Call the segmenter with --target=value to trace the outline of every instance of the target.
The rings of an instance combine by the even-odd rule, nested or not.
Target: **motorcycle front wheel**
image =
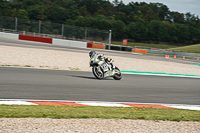
[[[113,78],[116,80],[121,80],[122,76],[121,72],[119,68],[115,67],[114,71],[115,69],[115,74]]]
[[[92,71],[94,76],[98,79],[103,79],[104,78],[104,74],[102,70],[97,66],[93,66],[95,67],[92,67]]]

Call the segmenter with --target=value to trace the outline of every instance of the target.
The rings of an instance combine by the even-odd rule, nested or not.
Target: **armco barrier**
[[[5,38],[13,39],[17,39],[18,41],[19,35],[20,34],[14,34],[10,33],[0,32],[0,37]]]
[[[100,44],[88,43],[87,44],[87,48],[94,48],[101,49],[105,49],[105,45]]]
[[[54,45],[69,46],[74,47],[87,48],[87,42],[73,41],[69,40],[55,39],[53,38],[52,44]]]
[[[134,49],[134,52],[139,53],[147,53],[147,50],[141,49]]]
[[[39,42],[48,43],[52,44],[52,38],[39,37],[35,36],[23,35],[20,34],[19,36],[19,40],[23,40],[34,41]]]
[[[116,50],[120,51],[122,49],[118,46],[110,46],[110,50]]]
[[[55,45],[68,46],[70,46],[70,41],[68,40],[59,39],[55,39],[53,38],[52,44]]]
[[[71,41],[69,42],[71,47],[78,47],[83,48],[87,48],[87,42],[73,41]]]
[[[116,46],[111,45],[110,48],[110,50],[117,50],[122,51],[133,52],[133,49],[135,48],[123,46],[118,45],[120,46],[114,45]],[[109,45],[106,45],[105,49],[109,49]]]

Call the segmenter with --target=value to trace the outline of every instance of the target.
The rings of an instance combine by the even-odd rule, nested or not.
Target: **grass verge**
[[[26,65],[22,66],[18,65],[0,65],[2,66],[15,67],[32,67],[34,66]]]
[[[26,65],[22,66],[18,65],[1,65],[1,66],[14,67],[33,67],[34,69],[34,66]],[[77,68],[67,67],[71,70],[75,70],[80,71],[82,69]],[[48,66],[38,66],[41,68],[51,68]],[[54,65],[53,69],[61,69],[59,67],[55,66]]]
[[[174,51],[183,52],[196,53],[200,53],[200,44],[197,44],[196,45],[182,46],[184,47],[171,48],[167,50]]]
[[[75,70],[80,71],[80,69],[78,68],[67,67],[71,70]]]
[[[148,108],[144,107],[140,108],[136,107],[108,107],[80,106],[62,106],[40,105],[34,106],[26,105],[0,105],[0,118],[25,118],[29,117],[34,118],[47,118],[60,119],[81,118],[92,118],[113,119],[136,119],[151,120],[158,121],[156,120],[173,121],[200,121],[200,111],[184,110],[179,109],[161,108]]]

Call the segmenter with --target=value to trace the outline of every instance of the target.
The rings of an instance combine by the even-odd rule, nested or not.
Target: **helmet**
[[[89,54],[90,58],[96,54],[96,52],[95,51],[91,51]]]

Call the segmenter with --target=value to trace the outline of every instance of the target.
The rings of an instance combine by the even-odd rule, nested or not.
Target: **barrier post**
[[[183,59],[185,59],[185,56],[183,56]]]
[[[17,31],[18,20],[16,16],[15,19],[15,30]]]
[[[198,56],[197,59],[198,60],[199,60]]]
[[[41,31],[41,21],[39,19],[39,35]]]
[[[85,40],[87,40],[87,27],[85,27]]]

